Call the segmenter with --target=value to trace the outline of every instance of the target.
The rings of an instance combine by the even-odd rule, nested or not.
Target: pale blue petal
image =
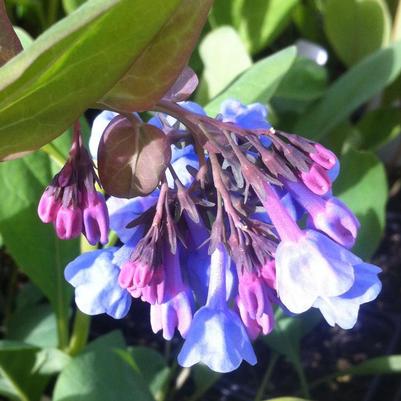
[[[325,319],[331,326],[337,324],[344,329],[349,329],[353,328],[357,321],[360,305],[372,301],[376,299],[381,290],[381,283],[378,277],[381,269],[374,265],[364,263],[359,265],[355,266],[355,282],[349,291],[342,295],[337,297],[322,297],[317,299],[314,306],[319,308]]]
[[[65,270],[65,277],[68,282],[75,287],[75,301],[79,309],[83,312],[90,315],[95,315],[105,313],[117,319],[124,317],[128,313],[131,303],[131,298],[128,292],[120,287],[118,283],[119,267],[113,263],[114,252],[118,248],[109,248],[106,250],[100,250],[84,253],[68,264]]]
[[[318,296],[335,296],[343,294],[350,289],[354,281],[354,271],[353,266],[350,262],[353,258],[343,255],[339,246],[322,234],[316,233],[311,230],[301,239],[297,242],[287,241],[282,241],[279,245],[276,252],[276,263],[278,294],[282,302],[291,312],[302,313],[312,306]]]
[[[158,191],[155,191],[151,194],[144,197],[137,197],[130,199],[124,199],[111,197],[106,201],[110,218],[110,226],[111,230],[115,231],[123,243],[125,243],[134,238],[142,236],[142,226],[137,226],[133,228],[126,228],[127,225],[134,220],[151,207],[156,204],[158,197]]]

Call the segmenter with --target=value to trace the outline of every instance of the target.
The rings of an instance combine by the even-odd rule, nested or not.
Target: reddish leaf
[[[8,18],[4,2],[4,0],[0,0],[0,67],[22,50],[22,46]]]
[[[110,92],[105,95],[98,103],[102,107],[126,112],[139,111],[145,111],[151,109],[155,104],[167,91],[172,86],[187,63],[207,18],[209,10],[213,4],[213,0],[181,0],[181,4],[165,25],[154,38],[153,46],[149,46],[135,62],[127,73]]]
[[[179,102],[188,99],[190,95],[194,92],[197,87],[199,82],[197,76],[193,70],[189,67],[185,67],[184,69],[172,87],[168,91],[163,98],[175,102]]]
[[[156,188],[171,159],[171,150],[168,139],[160,129],[148,124],[141,123],[133,119],[132,121],[122,116],[117,116],[108,125],[101,139],[98,152],[99,174],[101,182],[106,192],[111,195],[122,198],[129,198],[148,195]]]

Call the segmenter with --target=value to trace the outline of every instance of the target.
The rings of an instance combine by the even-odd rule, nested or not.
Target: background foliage
[[[25,50],[0,69],[0,158],[9,159],[37,149],[41,150],[21,159],[0,164],[0,183],[3,193],[0,209],[0,230],[3,254],[1,291],[0,394],[11,400],[37,401],[45,395],[55,401],[149,400],[202,399],[203,395],[220,377],[200,366],[181,370],[173,363],[176,344],[167,347],[164,356],[150,347],[128,346],[119,330],[102,336],[93,335],[87,346],[88,320],[73,309],[70,290],[63,277],[64,265],[81,251],[78,241],[62,242],[56,239],[51,229],[39,223],[36,206],[41,193],[59,167],[68,152],[71,123],[89,108],[118,106],[130,110],[151,108],[173,81],[190,56],[212,1],[206,0],[62,0],[6,0],[6,7]],[[246,103],[261,102],[268,106],[272,123],[281,129],[295,132],[320,141],[335,150],[341,160],[342,173],[333,190],[355,211],[363,226],[355,251],[363,257],[371,258],[381,240],[385,226],[388,195],[388,173],[396,171],[401,152],[399,137],[401,130],[401,3],[395,0],[216,0],[189,63],[202,79],[195,97],[212,116],[217,113],[222,100],[231,97]],[[264,375],[254,399],[260,400],[269,396],[269,381],[277,361],[283,358],[289,361],[299,379],[299,388],[304,397],[312,397],[301,357],[301,346],[304,336],[321,324],[313,313],[293,318],[277,315],[277,330],[258,344],[269,361],[260,364]],[[379,357],[322,378],[316,385],[348,375],[401,374],[401,355]],[[302,51],[301,39],[327,50],[328,62],[317,64]],[[0,34],[0,43],[5,40],[5,29]],[[300,398],[279,398],[296,401]]]

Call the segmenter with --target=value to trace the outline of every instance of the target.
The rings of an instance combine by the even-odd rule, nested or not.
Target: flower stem
[[[41,148],[41,150],[49,155],[49,157],[61,167],[63,167],[66,162],[66,158],[52,143],[48,143]]]
[[[393,42],[397,41],[401,39],[401,0],[399,0],[398,3],[394,20],[393,25],[392,33],[391,35],[391,39]]]
[[[73,356],[79,353],[86,345],[88,340],[89,334],[90,324],[91,320],[89,316],[83,313],[77,309],[74,321],[73,331],[71,337],[68,349],[68,354]]]
[[[78,309],[77,309],[74,321],[72,332],[69,343],[67,352],[71,355],[75,355],[79,353],[86,345],[88,340],[91,318],[87,315],[83,313]],[[84,236],[81,236],[81,241],[80,246],[81,250],[81,254],[90,251],[95,250],[98,248],[89,244]]]
[[[264,375],[261,383],[259,387],[254,401],[261,401],[266,391],[266,388],[269,382],[275,366],[279,358],[279,354],[275,352],[274,352],[271,357],[269,364]]]

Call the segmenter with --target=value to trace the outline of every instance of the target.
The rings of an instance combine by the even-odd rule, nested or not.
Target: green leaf
[[[56,318],[50,306],[46,304],[38,304],[36,305],[31,305],[18,310],[12,315],[8,323],[7,338],[12,340],[16,340],[40,347],[48,348],[57,347],[57,331]]]
[[[103,104],[124,105],[128,102],[130,107],[146,108],[154,104],[167,90],[175,80],[190,54],[211,0],[154,0],[150,2],[143,0],[93,0],[84,4],[81,8],[50,28],[28,48],[4,66],[0,71],[0,159],[9,159],[39,148],[65,131],[83,111],[111,90],[104,99]]]
[[[62,241],[57,238],[51,225],[42,224],[37,215],[37,205],[42,193],[51,180],[54,174],[59,168],[50,161],[48,156],[42,153],[37,153],[25,158],[0,164],[0,185],[7,194],[0,205],[0,231],[3,237],[7,249],[18,265],[43,292],[51,302],[59,322],[65,325],[63,328],[59,327],[59,334],[63,331],[65,336],[67,328],[68,312],[71,293],[71,289],[64,280],[64,266],[79,254],[79,244],[77,240],[69,241]],[[66,338],[60,338],[61,343],[65,343]]]
[[[369,258],[373,254],[379,243],[384,229],[385,221],[385,208],[387,200],[388,189],[387,186],[386,173],[383,165],[372,152],[358,151],[350,149],[341,159],[341,167],[342,173],[334,184],[333,191],[335,195],[345,202],[356,215],[362,225],[359,233],[357,243],[352,251],[364,258]]]
[[[97,103],[107,108],[122,110],[127,112],[136,111],[145,111],[151,108],[167,91],[174,83],[188,62],[207,17],[210,8],[214,0],[181,0],[174,13],[152,41],[151,45],[146,48],[121,80]],[[154,20],[154,15],[149,12],[150,18]],[[161,11],[155,10],[156,14]],[[164,7],[166,2],[162,2]]]
[[[266,103],[274,93],[283,78],[292,65],[295,59],[296,52],[294,47],[289,47],[274,54],[258,62],[246,71],[239,78],[208,104],[205,108],[206,112],[210,115],[215,115],[219,112],[222,101],[231,98],[239,100],[245,104],[249,104],[253,102],[259,102]]]
[[[366,113],[358,123],[356,127],[360,131],[362,143],[360,145],[362,149],[373,150],[371,151],[377,150],[400,134],[401,130],[401,112],[399,109],[391,108],[382,108]]]
[[[382,356],[370,359],[363,362],[342,372],[338,372],[340,376],[346,374],[357,375],[366,375],[389,374],[401,374],[401,355],[392,355],[390,356]]]
[[[71,13],[77,9],[79,7],[87,1],[85,0],[62,0],[63,7],[66,13]]]
[[[241,39],[233,28],[226,26],[217,29],[207,34],[201,43],[199,49],[201,58],[205,67],[204,66],[203,80],[202,84],[205,85],[208,99],[215,97],[218,94],[239,75],[246,70],[252,65],[252,61]]]
[[[34,401],[39,400],[40,396],[48,381],[48,376],[38,374],[35,368],[37,354],[39,350],[37,347],[14,341],[0,341],[0,373],[3,379],[3,383],[8,383],[4,386],[9,389],[13,394],[17,395],[19,401]],[[1,391],[3,386],[0,386]]]
[[[394,80],[401,71],[401,42],[398,42],[393,45],[379,50],[356,65],[338,79],[327,91],[325,95],[319,102],[309,108],[307,112],[300,119],[294,129],[296,133],[306,136],[315,140],[321,139],[339,124],[348,118],[352,112],[375,95],[382,90]],[[372,71],[374,71],[374,79],[372,79]]]
[[[4,0],[0,0],[0,24],[1,28],[0,33],[0,67],[19,53],[22,49],[21,44],[14,30],[8,17],[5,5]]]
[[[302,57],[297,57],[295,61],[276,90],[274,97],[279,97],[287,99],[305,101],[312,101],[322,96],[326,89],[328,78],[326,69],[313,61]]]
[[[111,332],[101,336],[97,338],[86,346],[84,352],[88,351],[105,350],[109,350],[119,348],[125,348],[126,344],[124,338],[120,330],[115,330]]]
[[[321,320],[320,314],[315,310],[311,310],[301,315],[295,316],[285,316],[281,309],[277,309],[275,314],[276,326],[274,331],[267,336],[263,336],[263,340],[267,343],[270,348],[284,356],[290,361],[295,364],[299,363],[300,359],[300,343],[303,336],[310,332]]]
[[[271,101],[271,105],[272,111],[277,115],[278,121],[274,124],[284,130],[291,131],[300,114],[302,114],[312,102],[318,99],[324,94],[327,87],[327,70],[323,67],[318,65],[311,60],[301,57],[297,57],[295,61],[279,85]]]
[[[28,33],[23,29],[19,27],[14,27],[14,30],[20,41],[22,46],[24,49],[28,47],[33,43],[33,39],[30,35],[29,33]]]
[[[369,359],[359,364],[345,370],[337,371],[332,374],[322,378],[313,384],[315,385],[331,380],[337,377],[353,375],[357,376],[372,375],[390,375],[394,374],[399,375],[401,372],[401,355],[392,355],[388,356],[381,356]]]
[[[202,399],[201,397],[218,381],[221,376],[221,373],[215,372],[208,368],[207,366],[199,364],[195,364],[191,369],[191,377],[194,382],[195,388],[195,392],[190,396],[190,401],[194,401]]]
[[[285,28],[288,24],[291,18],[291,14],[299,0],[216,0],[210,20],[212,25],[223,25],[229,23],[235,27],[246,44],[251,53],[255,53],[261,50],[271,43]]]
[[[358,62],[371,53],[389,43],[391,24],[391,17],[387,5],[384,0],[328,0],[326,6],[324,15],[325,29],[327,35],[338,56],[348,65],[352,65]]]
[[[108,401],[112,400],[125,401],[154,401],[141,375],[134,370],[117,352],[108,350],[93,350],[82,354],[73,359],[60,374],[56,383],[52,401]]]
[[[167,364],[162,355],[153,349],[145,347],[132,347],[130,351],[134,361],[149,387],[150,391],[156,400],[161,399],[162,396],[170,377],[170,369]]]

